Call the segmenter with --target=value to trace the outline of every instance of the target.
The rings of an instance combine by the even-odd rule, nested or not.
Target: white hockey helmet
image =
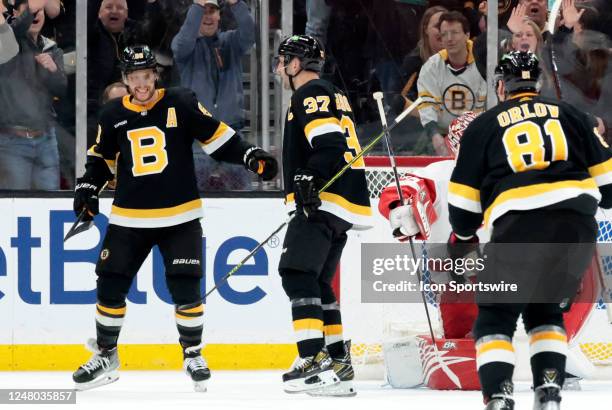
[[[449,152],[453,158],[456,158],[458,154],[460,146],[460,140],[462,137],[464,132],[472,121],[479,115],[471,111],[467,111],[452,121],[449,126],[448,133],[445,138],[445,142]]]

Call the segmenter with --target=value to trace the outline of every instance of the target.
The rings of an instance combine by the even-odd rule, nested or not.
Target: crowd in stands
[[[486,103],[487,1],[449,0],[294,0],[294,31],[314,35],[327,50],[323,76],[345,91],[356,116],[360,138],[365,143],[380,127],[372,92],[383,91],[389,117],[397,115],[420,95],[424,101],[392,135],[396,151],[405,155],[447,155],[442,139],[451,120],[465,111],[483,111]],[[129,92],[122,83],[118,54],[126,45],[148,44],[155,52],[160,68],[160,87],[181,86],[192,89],[205,108],[239,132],[247,132],[243,83],[245,58],[253,52],[259,33],[254,17],[254,1],[247,0],[92,0],[87,2],[87,138],[88,146],[95,142],[99,109],[108,99],[121,98]],[[0,0],[0,189],[68,189],[73,186],[75,147],[76,0]],[[547,28],[549,0],[499,0],[499,53],[515,49],[535,51],[543,63],[542,94],[551,98],[560,98],[592,114],[594,125],[607,140],[612,142],[612,69],[610,37],[612,33],[612,2],[604,0],[563,0],[554,35]],[[243,190],[252,188],[251,178],[243,167],[218,163],[194,148],[200,190]],[[270,0],[270,29],[280,28],[280,10],[285,0]]]

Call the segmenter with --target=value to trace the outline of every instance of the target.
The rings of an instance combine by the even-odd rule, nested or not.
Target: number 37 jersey
[[[508,212],[541,209],[565,209],[588,215],[595,215],[598,205],[609,209],[612,205],[612,154],[606,142],[595,130],[592,119],[582,112],[563,102],[543,98],[531,93],[523,93],[480,115],[468,127],[462,137],[459,153],[449,186],[448,196],[450,221],[454,231],[461,235],[472,235],[484,219],[485,225],[490,228],[496,220]]]
[[[295,207],[293,187],[293,178],[297,169],[309,169],[319,178],[318,188],[328,181],[361,151],[355,128],[352,110],[346,96],[327,81],[317,79],[310,81],[301,87],[293,94],[286,117],[283,141],[283,177],[287,204],[291,209]],[[360,158],[320,196],[322,204],[319,209],[333,214],[352,224],[357,229],[364,229],[371,226],[371,211],[365,175],[365,162]]]
[[[176,225],[202,217],[202,207],[195,176],[192,146],[194,139],[198,141],[204,151],[216,159],[240,162],[242,158],[227,158],[227,148],[237,136],[231,128],[213,118],[197,100],[192,91],[181,88],[158,89],[158,98],[147,106],[131,104],[129,96],[110,102],[103,107],[100,118],[96,143],[88,151],[88,171],[99,175],[98,179],[111,180],[116,173],[117,185],[109,222],[121,226],[150,228]]]

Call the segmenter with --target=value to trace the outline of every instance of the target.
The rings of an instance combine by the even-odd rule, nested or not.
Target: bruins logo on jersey
[[[444,106],[448,112],[456,116],[460,115],[467,111],[473,111],[475,107],[475,101],[476,101],[474,93],[470,88],[462,84],[454,83],[445,89],[442,96]]]

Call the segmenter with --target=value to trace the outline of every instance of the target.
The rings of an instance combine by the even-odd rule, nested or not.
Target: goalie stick
[[[246,256],[233,268],[224,276],[219,280],[211,290],[207,292],[203,299],[205,300],[208,296],[216,290],[219,286],[223,284],[237,271],[258,251],[277,233],[281,231],[292,220],[293,216],[292,214],[291,216],[269,235],[265,240],[261,242]],[[383,130],[375,137],[350,161],[346,164],[319,190],[319,194],[325,191],[353,165],[357,161],[362,158],[365,154],[371,150],[380,139],[384,137],[385,131]],[[422,102],[422,98],[419,97],[399,115],[394,119],[393,124],[387,129],[389,131],[396,127],[402,120]]]
[[[395,161],[395,157],[393,149],[391,145],[390,134],[391,128],[387,128],[387,122],[383,104],[383,92],[374,92],[373,97],[376,101],[383,129],[384,138],[393,172],[399,198],[402,205],[407,205],[405,201],[401,187],[400,180]],[[440,367],[447,377],[458,387],[462,387],[459,379],[457,375],[449,369],[447,364],[442,359],[439,351],[434,333],[428,306],[424,290],[423,291],[421,286],[421,294],[423,305],[425,310],[426,316],[435,356],[440,365]],[[409,235],[409,246],[413,260],[417,261],[415,249],[412,237]],[[422,283],[421,265],[418,263],[416,271],[419,282]]]

